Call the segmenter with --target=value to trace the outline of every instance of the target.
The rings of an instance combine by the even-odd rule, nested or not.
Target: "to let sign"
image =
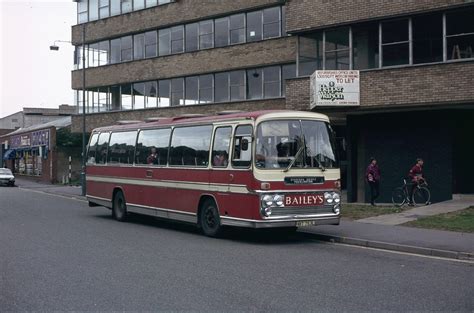
[[[310,88],[311,108],[318,106],[356,106],[360,105],[360,90],[359,71],[353,70],[323,70],[319,71],[316,71],[312,74],[311,79]]]

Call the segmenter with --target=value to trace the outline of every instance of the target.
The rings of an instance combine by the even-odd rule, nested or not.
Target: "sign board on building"
[[[360,94],[359,71],[355,70],[321,70],[319,71],[315,71],[311,76],[310,89],[311,109],[317,106],[356,106],[360,105]]]

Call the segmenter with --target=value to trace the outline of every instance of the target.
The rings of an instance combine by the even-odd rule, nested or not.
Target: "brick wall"
[[[301,31],[341,24],[350,23],[356,21],[375,19],[385,17],[409,14],[430,10],[442,9],[450,7],[464,4],[471,1],[461,0],[366,0],[362,1],[346,0],[289,0],[287,4],[287,31],[292,32]]]
[[[286,38],[273,39],[260,42],[244,44],[226,47],[168,56],[100,67],[86,69],[86,87],[108,86],[116,84],[159,79],[206,73],[210,73],[257,66],[286,63],[294,63],[296,59],[296,37],[284,37]],[[72,71],[72,89],[82,89],[82,70]]]
[[[461,62],[390,69],[360,72],[360,93],[361,109],[373,106],[387,107],[413,105],[456,104],[474,102],[474,90],[471,85],[474,71],[474,62]],[[286,85],[287,109],[309,109],[309,88],[310,78],[306,77],[289,80]]]
[[[125,34],[164,27],[174,24],[180,24],[191,21],[222,15],[245,10],[245,11],[256,8],[281,4],[285,2],[284,0],[203,0],[199,1],[195,0],[180,0],[175,3],[159,6],[153,8],[112,17],[96,21],[86,24],[86,42],[90,42],[106,38],[119,36]],[[72,42],[74,46],[82,43],[82,25],[76,25],[72,27]]]
[[[249,101],[215,104],[172,107],[147,109],[143,110],[129,111],[122,111],[99,113],[86,116],[86,131],[89,132],[95,128],[105,126],[112,125],[121,120],[144,120],[150,117],[170,117],[193,113],[206,114],[214,114],[221,111],[228,110],[233,110],[252,111],[268,109],[285,109],[285,99],[281,98],[277,99],[269,99]],[[71,131],[77,133],[82,132],[82,115],[74,115],[72,118],[72,127]]]

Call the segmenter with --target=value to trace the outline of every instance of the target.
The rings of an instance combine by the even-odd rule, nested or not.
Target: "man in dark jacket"
[[[370,159],[370,163],[367,168],[366,171],[366,179],[370,187],[371,195],[371,205],[375,207],[375,199],[378,198],[379,194],[380,194],[379,189],[380,180],[381,176],[380,174],[380,170],[377,164],[377,160],[375,158],[371,157]]]
[[[408,175],[412,183],[411,189],[410,192],[410,203],[411,205],[411,200],[416,187],[420,184],[427,184],[427,183],[423,174],[423,166],[424,162],[421,158],[417,158],[416,163],[410,170]]]

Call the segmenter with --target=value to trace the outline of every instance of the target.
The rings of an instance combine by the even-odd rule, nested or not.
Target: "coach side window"
[[[212,126],[208,125],[203,126],[179,127],[174,129],[171,141],[169,161],[169,165],[179,166],[202,167],[207,167],[209,163],[209,154],[212,130]]]
[[[253,129],[251,125],[241,125],[236,128],[234,139],[234,145],[232,163],[232,167],[243,167],[248,168],[251,163],[251,155],[252,137]]]
[[[133,164],[134,160],[135,149],[135,145],[137,133],[135,130],[130,132],[116,132],[112,133],[110,140],[109,146],[109,150],[107,156],[107,163],[114,164]]]
[[[96,153],[97,147],[97,143],[99,135],[100,134],[96,133],[92,135],[89,143],[87,155],[87,163],[90,164],[94,164],[95,162]]]
[[[101,133],[98,140],[97,144],[96,159],[96,164],[105,164],[107,159],[108,144],[110,137],[110,133],[106,132],[107,133]]]
[[[212,154],[212,167],[227,167],[229,158],[229,150],[232,132],[232,127],[220,127],[216,129],[214,139]]]
[[[135,159],[136,157],[136,164],[161,165],[163,166],[167,164],[168,150],[169,146],[169,142],[171,130],[169,129],[154,129],[152,130],[143,130],[139,133],[137,142]]]

